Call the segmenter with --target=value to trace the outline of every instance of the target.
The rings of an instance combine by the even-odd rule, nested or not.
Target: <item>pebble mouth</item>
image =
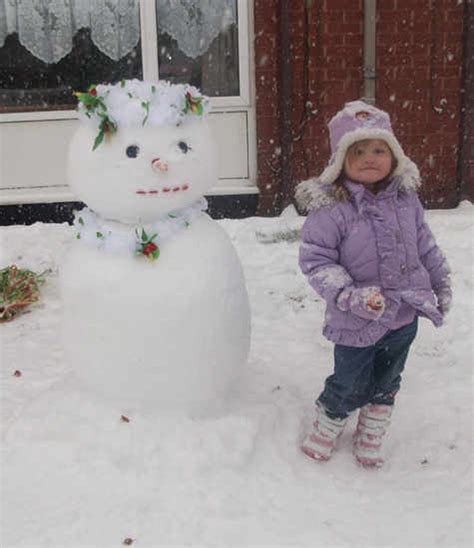
[[[188,183],[183,185],[170,187],[164,187],[160,190],[156,189],[150,190],[144,190],[140,189],[136,191],[137,195],[145,196],[153,195],[155,196],[162,193],[165,194],[173,194],[178,192],[185,191],[189,189]]]

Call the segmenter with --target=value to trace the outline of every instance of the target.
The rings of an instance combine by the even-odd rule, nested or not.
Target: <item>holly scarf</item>
[[[86,244],[106,253],[127,254],[144,257],[150,260],[158,259],[160,252],[160,243],[187,229],[193,221],[202,216],[207,207],[207,201],[203,197],[193,204],[187,207],[168,214],[164,217],[154,222],[141,225],[129,225],[116,221],[105,220],[87,207],[75,213],[74,226],[77,231],[77,238]]]

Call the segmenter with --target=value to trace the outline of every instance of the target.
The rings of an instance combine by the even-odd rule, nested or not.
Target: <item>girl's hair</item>
[[[344,186],[345,174],[343,169],[337,178],[334,182],[331,189],[331,193],[336,201],[347,201],[350,195],[348,189]]]
[[[346,176],[344,169],[344,167],[335,181],[334,181],[332,189],[332,194],[337,201],[347,201],[350,195],[344,184]],[[356,157],[356,148],[362,143],[367,143],[373,139],[365,139],[356,142],[349,146],[344,159],[344,164],[347,159],[349,163],[352,163]],[[392,164],[390,172],[384,180],[377,183],[384,183],[390,179],[398,164],[397,160],[388,144],[387,145],[392,158]]]

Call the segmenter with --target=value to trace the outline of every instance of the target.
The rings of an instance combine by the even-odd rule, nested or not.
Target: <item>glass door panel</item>
[[[156,12],[159,68],[159,78],[175,83],[189,83],[196,86],[205,94],[211,97],[223,97],[240,96],[239,71],[239,45],[237,0],[156,0]]]
[[[85,89],[89,84],[99,82],[113,82],[125,78],[142,78],[139,0],[118,0],[112,3],[105,0],[58,0],[54,2],[9,0],[8,4],[2,0],[0,4],[0,113],[15,112],[74,109],[76,101],[72,91]]]

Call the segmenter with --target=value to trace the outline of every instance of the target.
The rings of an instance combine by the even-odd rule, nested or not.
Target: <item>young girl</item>
[[[382,439],[387,429],[409,349],[416,335],[418,316],[428,317],[437,327],[441,325],[451,303],[449,268],[424,219],[423,209],[416,192],[420,183],[418,169],[405,155],[392,130],[388,114],[360,100],[347,104],[329,123],[330,141],[332,152],[330,163],[319,177],[299,184],[296,194],[297,203],[309,212],[302,231],[300,266],[312,286],[325,300],[327,304],[323,334],[334,343],[334,373],[327,378],[324,389],[316,401],[316,416],[312,429],[306,436],[301,446],[303,453],[316,460],[328,460],[351,412],[360,409],[353,444],[355,458],[362,466],[377,467],[384,463],[380,452]]]

